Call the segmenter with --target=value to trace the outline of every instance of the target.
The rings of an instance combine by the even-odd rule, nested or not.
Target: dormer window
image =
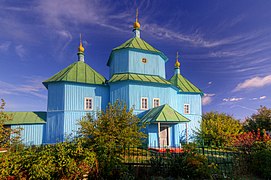
[[[93,110],[93,99],[88,97],[86,97],[84,101],[84,109],[87,110]]]

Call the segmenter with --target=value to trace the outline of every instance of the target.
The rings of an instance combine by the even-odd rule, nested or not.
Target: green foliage
[[[269,179],[271,178],[271,140],[269,140],[265,142],[263,141],[258,141],[254,143],[252,150],[252,152],[249,157],[251,160],[249,166],[250,171],[254,173],[256,175],[262,178]]]
[[[82,179],[83,175],[95,175],[96,164],[96,160],[95,153],[86,148],[83,147],[81,141],[73,141],[71,142],[67,142],[61,143],[54,145],[48,145],[37,147],[30,147],[23,149],[25,150],[15,152],[9,151],[3,155],[0,159],[0,179],[4,179],[13,176],[17,178],[36,179]]]
[[[239,134],[242,130],[242,126],[239,121],[235,119],[231,116],[224,113],[212,112],[208,112],[203,115],[203,118],[201,123],[200,128],[197,133],[198,139],[203,140],[205,145],[209,145],[222,146],[230,145],[234,137]]]
[[[22,129],[18,128],[17,129],[13,129],[6,127],[5,128],[5,123],[12,120],[13,117],[12,116],[5,113],[4,110],[5,102],[2,98],[1,100],[0,111],[0,148],[15,147],[21,144],[21,135],[20,133]]]
[[[109,104],[105,112],[99,112],[96,119],[89,115],[84,119],[79,122],[81,127],[79,133],[83,138],[86,142],[89,147],[94,150],[97,155],[99,166],[99,172],[100,176],[107,178],[115,176],[118,172],[114,172],[114,169],[118,166],[120,173],[124,167],[121,162],[121,153],[125,147],[134,147],[142,145],[142,140],[147,136],[141,131],[144,126],[140,123],[140,119],[133,115],[133,110],[131,109],[127,112],[127,106],[117,101],[113,105]]]
[[[244,123],[244,127],[246,131],[257,131],[257,129],[264,129],[268,131],[271,131],[271,109],[268,108],[264,106],[262,106],[258,109],[257,113],[253,114],[251,117],[247,118],[245,122]]]
[[[197,151],[195,146],[190,144],[190,145],[185,146],[184,151],[182,154],[167,153],[166,156],[165,156],[158,154],[155,158],[151,158],[150,163],[151,161],[151,167],[153,171],[156,175],[160,176],[169,177],[179,178],[190,179],[212,179],[211,175],[218,172],[217,167],[215,164],[208,165],[208,161],[207,157],[201,154]]]

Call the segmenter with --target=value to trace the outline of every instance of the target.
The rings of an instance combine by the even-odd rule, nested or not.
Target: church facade
[[[48,91],[48,95],[47,112],[13,112],[14,116],[12,121],[7,124],[11,128],[15,128],[19,127],[23,128],[22,133],[22,139],[25,144],[29,145],[50,144],[64,141],[67,136],[74,136],[79,127],[78,122],[81,119],[88,113],[95,115],[96,112],[105,110],[108,103],[113,103],[118,100],[124,102],[129,109],[133,108],[135,114],[144,122],[148,122],[145,133],[147,133],[148,141],[148,147],[180,147],[180,143],[184,141],[189,141],[193,138],[194,130],[199,127],[202,116],[202,107],[201,100],[203,93],[180,73],[180,65],[177,54],[175,66],[175,73],[170,79],[166,79],[166,75],[165,66],[168,59],[163,53],[150,45],[140,37],[140,25],[137,19],[134,25],[134,37],[112,50],[107,64],[110,76],[108,80],[85,63],[84,50],[81,41],[78,50],[78,60],[43,82]]]

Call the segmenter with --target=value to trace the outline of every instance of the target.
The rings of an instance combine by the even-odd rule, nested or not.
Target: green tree
[[[104,177],[108,177],[108,173],[112,171],[116,166],[121,166],[121,153],[125,148],[130,147],[140,146],[142,144],[142,140],[147,137],[142,131],[144,125],[140,123],[140,119],[134,115],[132,109],[127,110],[127,106],[117,101],[113,105],[109,104],[105,112],[103,111],[99,112],[96,118],[90,115],[88,115],[82,120],[79,123],[81,127],[79,130],[79,134],[83,137],[87,145],[91,148],[96,152],[100,170],[99,173]]]
[[[202,142],[203,139],[205,144],[210,145],[221,146],[230,145],[234,137],[239,134],[242,130],[242,126],[239,121],[233,118],[233,116],[228,115],[224,113],[212,112],[208,112],[203,115],[203,118],[201,123],[200,128],[197,133],[198,137]]]
[[[246,131],[257,131],[257,129],[264,129],[270,132],[271,130],[271,109],[268,108],[264,106],[261,106],[257,111],[257,113],[255,113],[250,117],[246,119],[244,123],[244,127]]]
[[[0,147],[3,148],[10,147],[10,145],[16,145],[20,143],[20,133],[21,129],[13,129],[9,128],[6,126],[5,125],[7,122],[12,120],[12,115],[8,115],[8,114],[4,112],[5,101],[2,99],[1,98],[0,113]]]

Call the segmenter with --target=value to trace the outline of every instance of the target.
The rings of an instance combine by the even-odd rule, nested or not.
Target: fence
[[[122,157],[123,159],[123,163],[128,166],[131,170],[134,169],[136,174],[138,171],[142,172],[142,171],[146,174],[154,173],[157,174],[166,175],[169,173],[169,169],[172,165],[170,159],[175,158],[182,158],[184,152],[180,148],[158,149],[136,148],[126,148],[123,153]],[[225,177],[229,177],[243,170],[244,156],[242,156],[242,152],[236,148],[226,147],[223,148],[207,147],[201,146],[203,147],[195,147],[194,151],[206,157],[210,166],[212,164],[218,167],[218,171],[217,173],[221,174]],[[154,169],[157,172],[148,172]]]

